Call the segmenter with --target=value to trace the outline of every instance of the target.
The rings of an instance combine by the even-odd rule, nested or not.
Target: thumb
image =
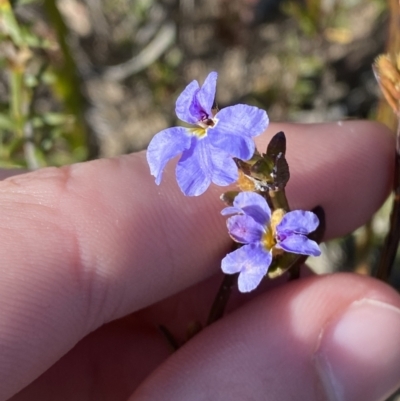
[[[376,280],[350,274],[339,274],[331,276],[306,278],[274,289],[202,332],[170,358],[135,392],[130,401],[187,400],[197,401],[210,400],[286,400],[375,401],[384,400],[400,386],[400,298],[394,290]]]

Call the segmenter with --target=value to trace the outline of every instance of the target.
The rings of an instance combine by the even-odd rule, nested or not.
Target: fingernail
[[[328,323],[321,333],[319,345],[315,355],[315,360],[318,373],[330,401],[383,401],[395,391],[400,385],[400,310],[388,304],[375,300],[365,299],[354,303],[346,311]]]

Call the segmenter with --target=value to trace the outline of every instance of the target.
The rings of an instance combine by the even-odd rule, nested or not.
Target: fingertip
[[[365,298],[353,303],[324,327],[321,333],[321,339],[315,357],[317,370],[329,399],[333,401],[373,401],[387,399],[400,385],[400,351],[398,344],[400,333],[400,309],[390,304],[371,299]]]
[[[261,296],[205,330],[184,346],[147,379],[132,397],[131,401],[172,399],[177,400],[201,400],[210,398],[217,400],[265,399],[265,394],[271,399],[298,399],[310,401],[324,399],[336,401],[349,400],[381,400],[400,384],[399,369],[400,353],[392,348],[400,333],[399,297],[395,291],[375,280],[349,274],[339,274],[331,276],[315,276],[278,287]],[[321,378],[321,372],[327,365],[328,375],[332,367],[334,374],[334,390],[330,388],[332,378]],[[383,336],[384,342],[374,349],[372,342],[379,342],[382,330],[392,325],[391,334]],[[336,325],[345,324],[344,319],[350,324],[351,342],[345,338],[348,331]],[[364,312],[371,304],[373,308],[383,308],[384,315]],[[352,307],[358,303],[365,309],[353,313]],[[360,320],[360,312],[368,319]],[[360,344],[352,344],[352,340],[358,340]],[[372,328],[380,325],[380,329]]]

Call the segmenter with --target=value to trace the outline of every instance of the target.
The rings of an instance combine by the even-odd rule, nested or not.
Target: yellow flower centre
[[[276,209],[272,214],[270,223],[272,231],[273,231],[274,235],[276,234],[276,228],[282,220],[285,214],[286,214],[285,210],[280,208],[281,209]]]
[[[199,138],[203,138],[204,137],[207,135],[207,129],[201,128],[202,127],[198,127],[194,128],[190,128],[191,133]]]
[[[262,243],[265,249],[266,249],[269,251],[276,245],[276,241],[270,226],[268,224],[268,226],[265,233],[262,238]]]
[[[207,132],[209,128],[213,128],[216,124],[217,123],[217,119],[213,118],[214,119],[208,118],[204,118],[204,119],[198,122],[197,125],[199,125],[195,128],[190,128],[191,133],[199,138],[204,138],[207,134]]]
[[[270,222],[266,228],[266,232],[264,234],[262,238],[262,243],[265,248],[270,252],[272,248],[275,252],[274,248],[277,243],[276,236],[276,228],[278,224],[282,221],[282,219],[286,212],[282,209],[277,209],[272,213]]]

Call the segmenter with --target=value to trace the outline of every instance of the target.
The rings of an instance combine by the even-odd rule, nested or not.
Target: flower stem
[[[400,122],[398,122],[396,137],[395,171],[394,178],[394,184],[393,188],[394,194],[390,219],[390,227],[384,243],[377,271],[375,277],[385,282],[389,279],[397,251],[400,238]]]
[[[180,346],[178,342],[169,330],[163,325],[159,325],[158,327],[160,331],[163,335],[167,341],[172,350],[174,351],[178,350]]]
[[[278,189],[276,190],[272,190],[268,191],[268,193],[270,200],[271,201],[273,210],[279,209],[283,209],[287,212],[290,211],[288,202],[285,194],[285,190],[283,189]]]
[[[237,279],[238,274],[233,274],[231,275],[225,274],[222,282],[212,305],[207,321],[206,326],[210,325],[221,318],[223,315],[231,293],[232,288]]]

